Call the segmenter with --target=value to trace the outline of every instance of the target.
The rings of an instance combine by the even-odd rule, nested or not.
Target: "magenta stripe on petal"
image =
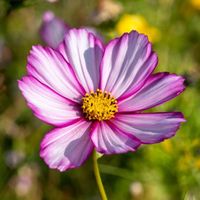
[[[179,129],[181,122],[185,122],[185,120],[181,112],[173,112],[171,113],[152,113],[130,114],[117,114],[115,118],[111,120],[114,125],[119,129],[132,135],[139,139],[142,143],[148,144],[161,142],[162,141],[175,135],[177,130]]]
[[[18,83],[19,87],[29,106],[33,111],[36,116],[43,121],[49,124],[56,126],[62,126],[72,122],[73,121],[79,119],[81,114],[80,107],[79,105],[71,101],[70,101],[56,93],[47,86],[44,85],[35,79],[35,78],[28,76],[21,79]]]
[[[145,84],[138,92],[127,98],[118,102],[119,110],[119,112],[129,112],[145,110],[154,107],[163,103],[170,100],[178,95],[183,91],[185,87],[184,85],[184,81],[183,77],[175,75],[176,74],[162,73],[158,73],[153,75],[147,80]]]
[[[122,131],[118,129],[115,126],[104,121],[105,122],[97,122],[95,125],[95,127],[92,132],[91,138],[95,146],[95,149],[99,152],[104,154],[108,154],[123,153],[130,151],[134,151],[139,147],[141,143],[131,135],[127,135]]]
[[[119,98],[123,98],[135,92],[140,89],[145,82],[156,66],[158,61],[157,56],[152,50],[151,44],[148,40],[147,37],[142,34],[137,33],[135,30],[130,33],[126,33],[121,37],[113,40],[106,46],[101,65],[101,81],[100,88],[107,91],[111,92],[114,97]]]
[[[59,50],[70,64],[73,68],[78,79],[84,88],[86,92],[90,92],[91,90],[95,91],[98,88],[99,84],[99,71],[100,63],[102,58],[103,50],[103,45],[100,40],[96,38],[93,34],[84,29],[72,29],[65,35],[64,42],[60,44],[59,49]]]
[[[45,162],[50,168],[57,169],[60,171],[63,171],[81,166],[91,153],[93,149],[93,145],[89,136],[91,123],[83,120],[81,120],[71,125],[66,127],[53,129],[52,131],[45,135],[45,136],[41,143],[41,147],[40,154],[41,158],[43,158]]]
[[[28,57],[28,61],[27,68],[28,74],[34,77],[40,81],[42,83],[48,86],[54,90],[61,95],[67,98],[76,102],[80,102],[81,98],[85,93],[83,89],[78,82],[75,76],[73,71],[62,55],[58,52],[50,48],[45,48],[41,46],[33,46]]]

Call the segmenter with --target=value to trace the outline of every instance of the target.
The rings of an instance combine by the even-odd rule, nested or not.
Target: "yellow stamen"
[[[106,92],[103,92],[100,90],[98,88],[96,92],[91,91],[90,94],[86,93],[84,98],[83,96],[82,100],[83,104],[82,105],[83,113],[84,113],[86,118],[90,120],[96,120],[100,121],[104,120],[108,120],[112,118],[114,118],[115,114],[118,110],[117,101],[114,97],[111,96],[111,93],[104,91]]]

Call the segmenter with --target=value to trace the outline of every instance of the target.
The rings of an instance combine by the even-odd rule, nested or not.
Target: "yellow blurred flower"
[[[194,158],[190,152],[188,152],[183,156],[181,157],[178,163],[179,164],[178,166],[180,170],[185,171],[189,169],[193,166],[194,162]]]
[[[199,171],[200,167],[200,156],[198,152],[195,151],[198,151],[200,147],[200,143],[199,139],[193,139],[193,141],[191,141],[189,147],[185,146],[184,150],[185,150],[184,154],[182,155],[179,161],[179,169],[184,171],[189,170],[192,168],[194,169],[198,169]]]
[[[198,170],[199,168],[200,170],[200,158],[198,158],[197,160],[196,158],[195,165]]]
[[[173,150],[173,146],[171,140],[166,140],[161,143],[161,144],[163,148],[167,153],[171,153]]]
[[[200,10],[200,0],[190,0],[191,5],[195,8]]]
[[[161,36],[160,32],[157,28],[149,26],[149,25],[144,17],[140,15],[134,15],[126,14],[121,17],[116,26],[116,30],[119,35],[123,34],[125,32],[129,32],[133,30],[137,30],[138,32],[146,34],[151,42],[156,42],[160,40],[160,36]]]
[[[179,161],[179,169],[184,171],[187,170],[191,169],[191,168],[195,169],[194,168],[198,170],[200,169],[200,158],[199,156],[195,156],[188,152],[188,153],[185,154]]]

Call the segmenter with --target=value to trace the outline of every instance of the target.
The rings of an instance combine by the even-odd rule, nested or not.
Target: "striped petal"
[[[80,118],[80,110],[79,105],[63,97],[56,93],[47,86],[41,83],[33,77],[28,76],[23,78],[18,82],[19,86],[19,87],[29,106],[33,111],[36,116],[43,121],[49,124],[56,126],[62,126],[70,123]]]
[[[46,85],[61,95],[67,98],[76,102],[80,102],[81,97],[84,93],[83,89],[78,82],[73,71],[62,55],[58,52],[50,48],[45,48],[41,46],[33,46],[33,47],[28,57],[28,62],[27,67],[28,75],[30,75],[34,77],[42,83]]]
[[[119,129],[132,135],[137,138],[143,143],[147,144],[156,143],[160,142],[175,135],[177,130],[179,129],[181,122],[184,122],[185,120],[181,112],[173,112],[171,113],[160,113],[128,114],[117,114],[115,118],[111,122]]]
[[[41,143],[41,147],[40,154],[41,158],[43,158],[45,162],[50,168],[57,169],[60,171],[63,171],[81,166],[91,153],[93,149],[93,145],[89,137],[90,127],[91,123],[89,123],[83,120],[82,120],[63,128],[61,128],[53,129],[52,131],[45,135],[45,136]]]
[[[59,46],[59,50],[70,64],[71,64],[79,81],[83,86],[85,90],[85,92],[90,92],[92,89],[93,91],[97,89],[99,85],[99,71],[100,63],[102,58],[103,50],[103,46],[99,40],[91,33],[84,29],[72,29],[65,35],[64,42]]]
[[[130,151],[135,151],[139,146],[141,144],[137,139],[130,135],[127,135],[126,132],[124,132],[120,130],[113,124],[109,124],[106,122],[98,122],[100,123],[96,123],[92,133],[91,138],[95,146],[95,149],[99,152],[105,154],[111,154],[124,153]]]
[[[100,84],[101,89],[111,92],[115,98],[124,98],[128,95],[132,94],[141,88],[141,87],[157,65],[157,55],[154,53],[152,51],[151,45],[148,40],[147,37],[142,34],[137,33],[135,30],[130,33],[126,33],[121,37],[113,40],[106,46],[101,65],[101,86]]]
[[[135,94],[123,100],[118,103],[119,108],[119,112],[124,112],[129,111],[127,112],[145,110],[156,106],[161,104],[175,97],[181,93],[184,89],[184,79],[180,76],[174,75],[176,74],[162,73],[158,73],[156,74],[151,76],[147,81],[143,87]]]

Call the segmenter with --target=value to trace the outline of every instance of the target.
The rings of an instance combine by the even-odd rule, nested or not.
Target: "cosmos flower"
[[[71,29],[65,36],[64,40],[59,46],[57,50],[47,47],[37,46],[33,46],[28,57],[27,68],[27,75],[18,81],[19,87],[29,106],[37,117],[43,121],[55,127],[53,130],[46,134],[41,143],[40,155],[50,168],[55,168],[61,171],[81,166],[84,162],[95,149],[98,153],[109,154],[115,154],[129,152],[134,152],[141,144],[148,144],[157,143],[174,136],[180,125],[180,123],[185,121],[182,113],[178,112],[154,113],[143,113],[143,111],[161,104],[179,95],[184,89],[183,78],[174,74],[164,73],[160,73],[152,74],[157,64],[157,55],[152,51],[152,47],[146,36],[135,31],[126,33],[119,38],[112,40],[105,46],[96,36],[84,29]]]
[[[53,48],[59,47],[58,46],[63,39],[65,34],[67,33],[70,28],[69,27],[69,26],[64,23],[65,22],[55,16],[53,12],[49,11],[46,11],[43,16],[42,20],[42,24],[40,30],[40,35],[43,41],[49,46]]]
[[[42,23],[40,29],[40,34],[41,38],[48,46],[53,48],[57,48],[59,44],[63,41],[64,37],[64,35],[72,28],[61,19],[55,16],[53,12],[51,11],[46,11],[43,15],[42,19]],[[83,27],[88,31],[101,38],[102,39],[103,39],[102,37],[94,28],[90,27]]]
[[[151,42],[155,43],[156,42],[160,40],[161,33],[160,32],[157,28],[154,27],[149,25],[145,18],[141,15],[125,14],[119,19],[119,20],[116,26],[116,30],[119,35],[123,34],[125,32],[129,32],[133,30],[133,29],[138,31],[140,33],[146,34]]]

